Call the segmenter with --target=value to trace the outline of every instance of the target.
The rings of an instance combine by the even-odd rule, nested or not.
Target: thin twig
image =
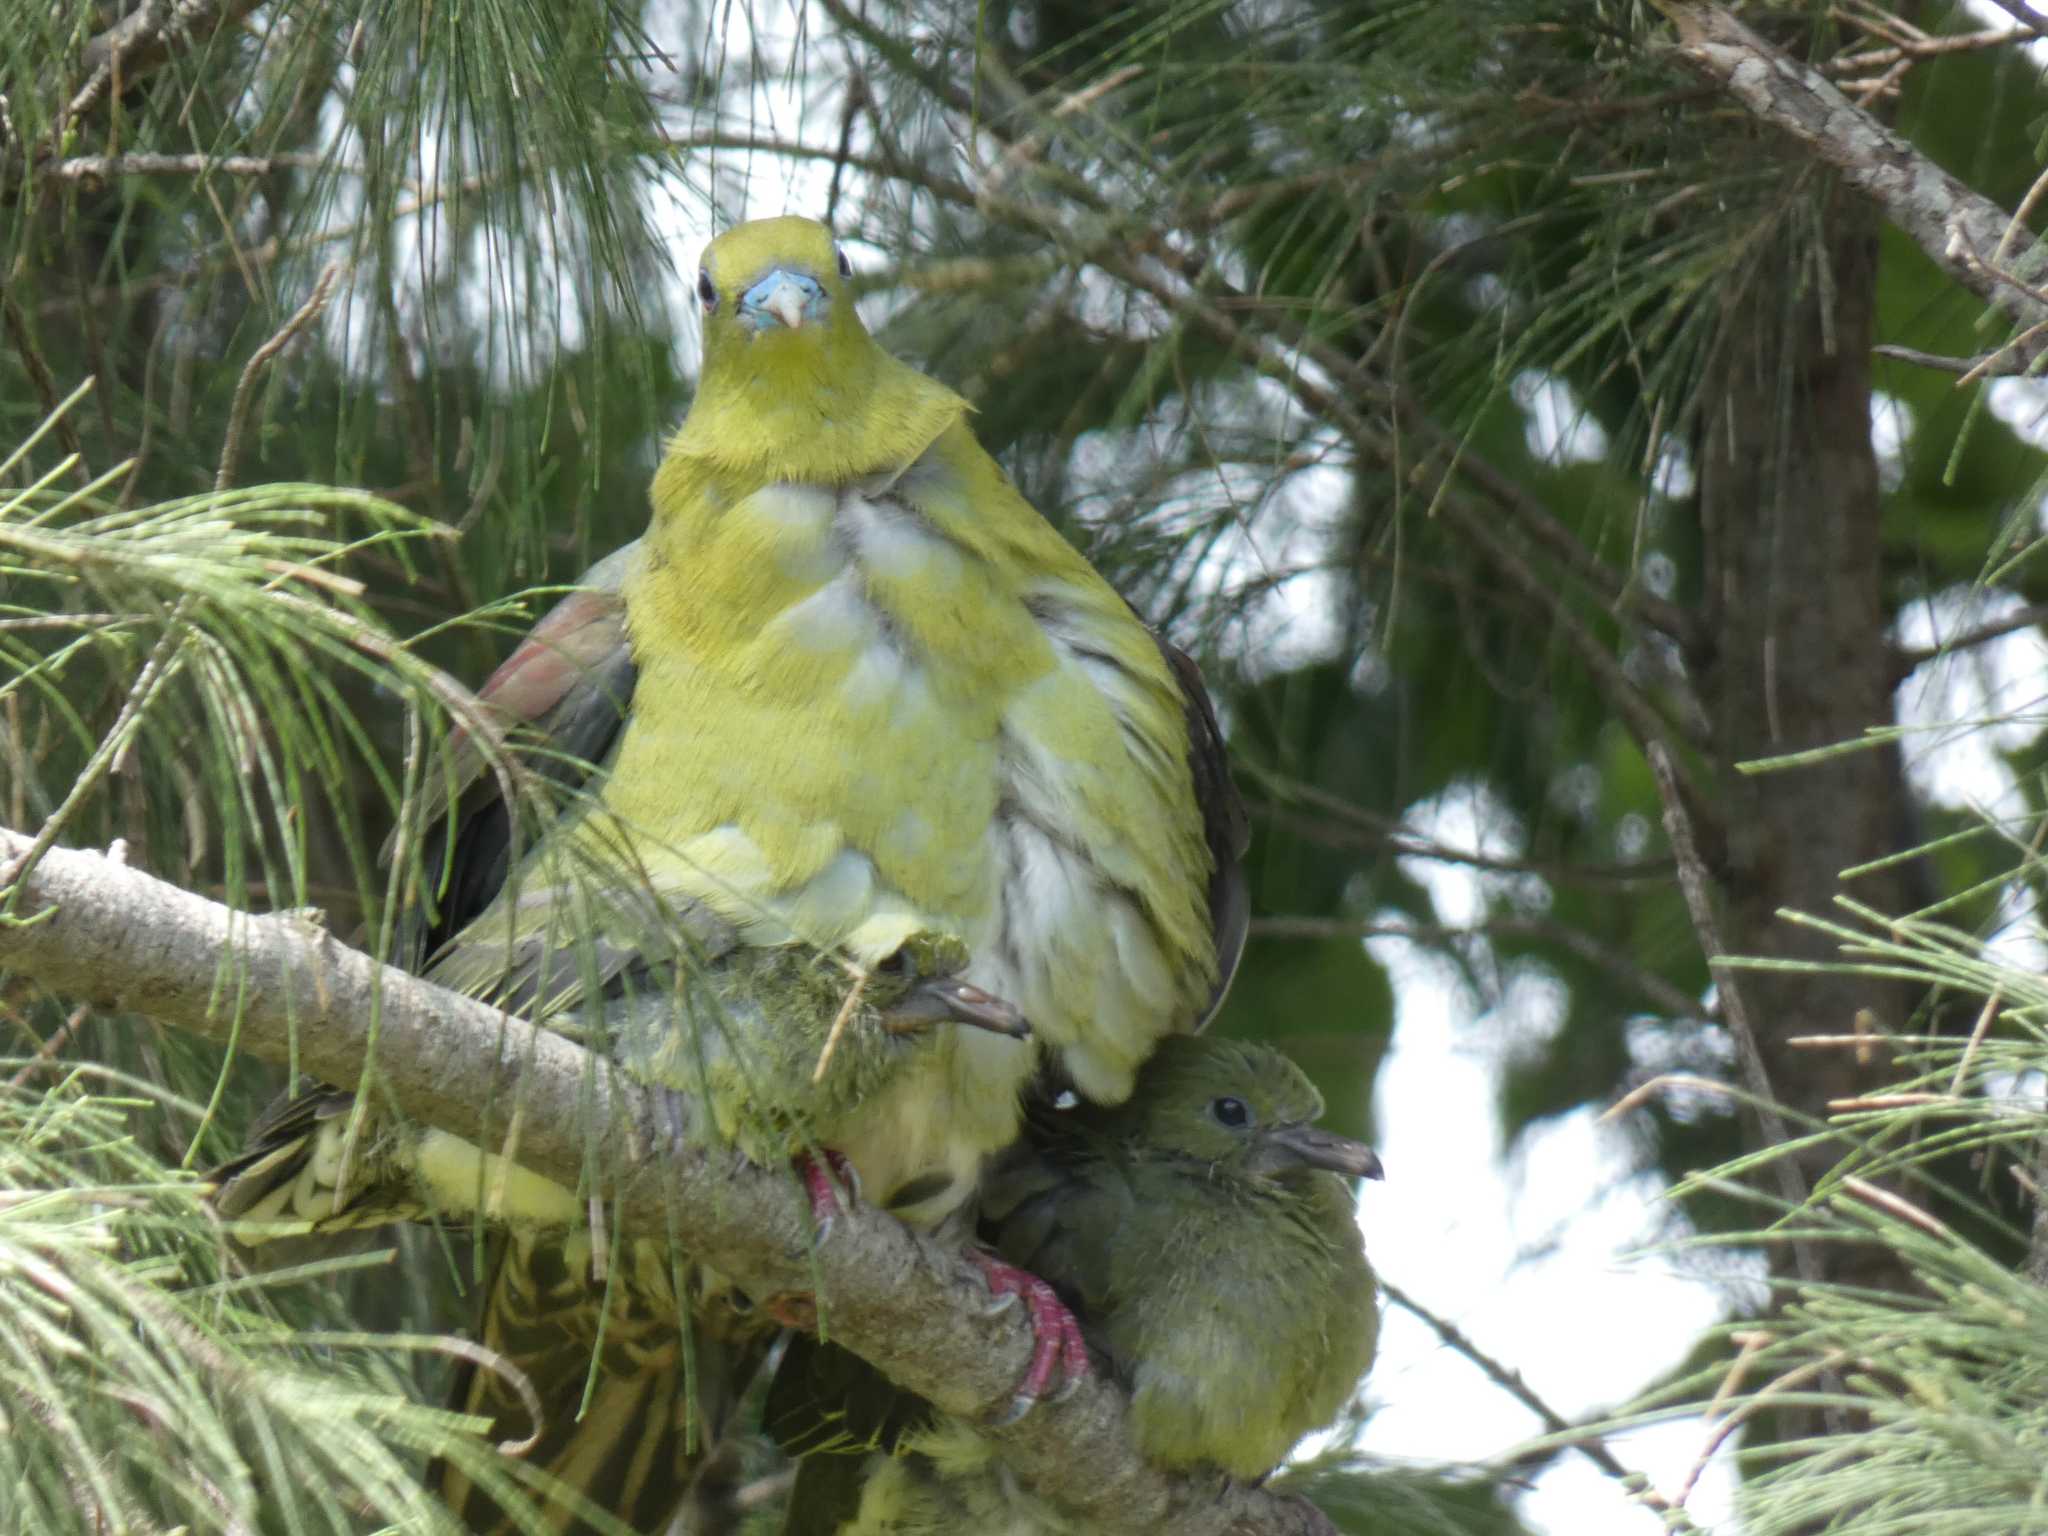
[[[1273,939],[1301,939],[1394,937],[1428,945],[1489,937],[1534,938],[1556,943],[1634,987],[1663,1013],[1673,1018],[1704,1018],[1711,1012],[1702,1003],[1615,950],[1569,925],[1542,918],[1497,917],[1466,926],[1291,916],[1271,916],[1252,919],[1251,936]]]
[[[822,1082],[832,1057],[847,1026],[857,1009],[870,979],[870,972],[855,968],[853,983],[833,1021],[813,1072],[811,1080],[814,1084]]]
[[[0,889],[5,891],[0,917],[12,916],[19,905],[28,876],[53,847],[71,817],[125,757],[134,729],[159,692],[181,669],[185,653],[178,644],[194,598],[188,593],[172,607],[160,636],[126,696],[119,713],[61,803],[45,819],[31,843],[0,865]]]
[[[246,177],[267,177],[284,168],[321,169],[329,164],[326,156],[308,153],[284,153],[266,156],[146,153],[134,152],[116,155],[79,156],[45,164],[36,174],[43,179],[92,183],[101,183],[128,176],[203,176],[215,174]]]
[[[2048,623],[2048,603],[2037,603],[2017,609],[1995,620],[1924,646],[1895,650],[1893,664],[1897,676],[1902,678],[1918,666],[2025,629]]]
[[[1625,1466],[1597,1433],[1575,1426],[1529,1387],[1519,1371],[1506,1365],[1479,1347],[1456,1325],[1414,1299],[1400,1287],[1380,1276],[1377,1284],[1388,1300],[1427,1324],[1445,1345],[1471,1362],[1490,1380],[1531,1411],[1540,1420],[1549,1436],[1560,1439],[1570,1436],[1570,1444],[1609,1476],[1628,1487],[1632,1497],[1642,1497],[1662,1509],[1666,1505],[1659,1496],[1643,1491],[1644,1475]]]
[[[1694,929],[1720,993],[1722,1017],[1734,1038],[1745,1083],[1754,1101],[1752,1108],[1767,1145],[1784,1147],[1791,1139],[1789,1128],[1778,1110],[1758,1036],[1720,933],[1711,890],[1712,875],[1699,854],[1669,752],[1661,743],[1651,743],[1647,753],[1663,808],[1663,824],[1677,864],[1679,883]],[[1808,1196],[1804,1177],[1789,1155],[1770,1160],[1782,1197],[1792,1206],[1802,1205]],[[1802,1277],[1813,1284],[1821,1280],[1821,1268],[1806,1243],[1793,1244]]]
[[[258,347],[243,369],[233,397],[214,489],[222,492],[233,485],[237,462],[257,381],[264,367],[324,310],[343,265],[331,261],[322,271],[309,298],[274,335]]]
[[[1623,886],[1660,885],[1669,880],[1674,867],[1668,859],[1575,863],[1487,854],[1442,843],[1415,832],[1400,819],[1359,806],[1340,795],[1253,761],[1233,764],[1240,778],[1248,777],[1273,790],[1274,800],[1254,803],[1254,809],[1285,819],[1294,830],[1342,846],[1382,849],[1395,855],[1462,865],[1495,872],[1536,875],[1548,881]],[[1294,811],[1297,802],[1345,824],[1336,829]]]
[[[1813,1377],[1831,1379],[1835,1371],[1851,1359],[1847,1352],[1837,1350],[1819,1360],[1805,1363],[1772,1380],[1713,1428],[1674,1500],[1681,1507],[1689,1500],[1700,1476],[1722,1444],[1749,1419],[1762,1410],[1773,1397],[1780,1396]]]
[[[2028,359],[2012,354],[2009,348],[1970,357],[1961,357],[1930,352],[1897,344],[1883,343],[1872,347],[1875,355],[1942,372],[1975,378],[2021,376],[2030,372],[2033,363]]]
[[[2048,37],[2048,17],[2026,0],[1991,0],[2036,35]]]
[[[80,1005],[72,1011],[58,1028],[40,1044],[32,1057],[10,1080],[9,1086],[16,1090],[23,1089],[37,1071],[53,1062],[77,1029],[81,1027],[92,1011],[89,1005]]]
[[[52,423],[60,443],[73,460],[74,473],[81,484],[90,484],[90,473],[84,461],[82,443],[63,408],[66,403],[59,398],[54,377],[28,326],[26,317],[4,284],[0,284],[0,317],[43,406],[44,414]]]

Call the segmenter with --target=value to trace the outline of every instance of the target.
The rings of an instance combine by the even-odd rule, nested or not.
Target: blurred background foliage
[[[966,393],[991,451],[1146,614],[1202,656],[1255,817],[1253,942],[1220,1029],[1274,1038],[1317,1076],[1339,1129],[1369,1135],[1374,1077],[1394,1022],[1393,957],[1435,954],[1500,1031],[1502,1120],[1511,1136],[1676,1071],[1734,1081],[1736,1051],[1677,883],[1646,746],[1667,747],[1734,953],[1811,963],[1838,943],[1775,914],[1828,911],[1842,885],[1885,914],[1937,911],[1962,934],[2006,942],[2035,928],[2041,489],[2048,391],[1902,359],[1896,348],[1966,360],[2005,339],[1975,301],[1791,143],[1761,129],[1674,56],[1657,8],[1630,0],[1396,0],[729,4],[674,0],[182,0],[178,5],[0,5],[0,445],[36,441],[0,471],[0,804],[11,827],[104,847],[235,903],[320,907],[336,931],[375,942],[415,874],[375,858],[440,715],[431,669],[480,681],[544,594],[638,532],[662,438],[686,409],[696,359],[687,291],[700,241],[736,218],[793,210],[828,217],[845,241],[886,344]],[[2042,164],[2048,88],[2012,17],[1990,6],[1781,3],[1743,14],[1980,193],[2017,208]],[[1753,971],[1742,984],[1774,1095],[1808,1120],[1890,1078],[1884,1052],[1797,1051],[1792,1036],[1970,1027],[1925,980],[1807,969]],[[71,1017],[18,986],[5,995],[18,1050],[115,1065],[215,1113],[153,1122],[171,1160],[200,1164],[232,1143],[269,1081],[136,1021]],[[1674,1180],[1755,1150],[1757,1126],[1719,1095],[1646,1094],[1627,1121],[1639,1168]],[[2009,1268],[2027,1252],[2017,1185],[1988,1175],[1950,1217]],[[1756,1210],[1721,1184],[1699,1186],[1670,1233],[1753,1234]],[[1883,1243],[1828,1247],[1827,1279],[1899,1288],[1911,1268]],[[186,497],[283,481],[287,490],[200,513],[179,549],[161,541]],[[1756,774],[1738,766],[1858,740],[1866,747]],[[1844,1144],[1822,1137],[1800,1151],[1801,1177],[1820,1178]],[[146,572],[108,563],[119,539],[156,553]],[[266,611],[279,589],[319,612]]]

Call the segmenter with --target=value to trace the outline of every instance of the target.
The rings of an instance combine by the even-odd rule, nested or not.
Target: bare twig
[[[2036,35],[2048,37],[2048,17],[2026,0],[1991,0]]]
[[[306,153],[285,153],[265,156],[143,153],[132,152],[118,155],[79,156],[45,164],[37,174],[44,179],[93,183],[101,183],[128,176],[196,176],[216,175],[265,177],[285,168],[317,169],[327,164],[325,156]]]
[[[74,460],[74,473],[81,484],[90,484],[90,473],[84,461],[82,444],[63,407],[67,402],[60,399],[53,374],[29,330],[26,316],[4,284],[0,284],[0,318],[42,403],[45,415],[52,422],[60,444]]]
[[[1631,1494],[1661,1510],[1668,1507],[1665,1500],[1644,1488],[1646,1478],[1624,1465],[1597,1433],[1573,1425],[1527,1385],[1520,1372],[1497,1360],[1471,1340],[1456,1325],[1414,1299],[1400,1287],[1379,1276],[1379,1288],[1389,1301],[1412,1314],[1435,1332],[1444,1345],[1471,1361],[1486,1377],[1536,1415],[1551,1439],[1566,1440],[1610,1477],[1628,1487]],[[1683,1528],[1691,1529],[1691,1521],[1683,1521]]]
[[[255,9],[260,0],[161,0],[155,4],[142,4],[87,42],[81,57],[86,79],[69,101],[57,126],[60,135],[79,117],[97,108],[108,98],[115,79],[129,89],[182,50],[197,45],[221,29],[234,26]]]
[[[1670,1018],[1704,1018],[1710,1013],[1701,1000],[1690,996],[1622,954],[1571,926],[1543,918],[1495,917],[1468,927],[1334,918],[1271,916],[1252,919],[1250,932],[1255,937],[1295,939],[1396,937],[1427,945],[1490,937],[1530,937],[1558,944],[1635,988],[1644,998]]]
[[[1361,849],[1503,873],[1532,874],[1545,880],[1572,885],[1627,888],[1660,885],[1668,881],[1674,869],[1668,860],[1570,862],[1491,855],[1442,843],[1416,834],[1393,818],[1378,817],[1360,807],[1323,805],[1324,798],[1342,805],[1341,797],[1319,794],[1299,797],[1327,814],[1319,816],[1282,801],[1253,801],[1252,807],[1288,829],[1325,846]],[[1261,771],[1234,764],[1241,776],[1267,779]],[[1356,813],[1356,820],[1340,819],[1347,810]]]
[[[1976,378],[2026,375],[2031,370],[2031,362],[2014,354],[2008,348],[1972,357],[1960,357],[1930,352],[1897,344],[1885,343],[1872,348],[1875,355],[1938,371]]]
[[[1652,743],[1647,754],[1663,807],[1663,822],[1677,865],[1680,888],[1699,941],[1720,994],[1722,1018],[1733,1035],[1745,1084],[1755,1102],[1751,1106],[1767,1145],[1783,1147],[1791,1141],[1790,1131],[1776,1106],[1758,1035],[1744,1001],[1720,933],[1713,902],[1710,873],[1698,851],[1669,752],[1662,744]],[[1789,1155],[1770,1160],[1781,1195],[1792,1206],[1802,1205],[1808,1195],[1803,1176]],[[1806,1243],[1793,1244],[1803,1278],[1816,1283],[1822,1278],[1819,1265]]]
[[[834,1019],[818,1058],[811,1080],[814,1084],[822,1082],[832,1058],[850,1020],[856,1011],[870,981],[870,975],[866,970],[855,969],[853,983]]]
[[[2038,603],[2016,609],[2001,617],[1925,646],[1897,649],[1892,663],[1896,674],[1900,679],[1921,665],[2025,629],[2048,623],[2048,603]]]
[[[124,699],[120,711],[59,805],[46,817],[33,840],[21,839],[22,846],[0,861],[0,923],[20,911],[28,875],[55,844],[73,814],[88,800],[101,782],[123,762],[140,721],[160,692],[182,668],[184,654],[179,645],[193,599],[189,594],[178,601],[164,620],[163,630]]]
[[[342,268],[340,262],[330,262],[322,271],[307,301],[266,341],[256,349],[241,373],[232,402],[214,489],[222,492],[232,485],[257,381],[266,365],[325,309]]]
[[[88,1005],[81,1005],[72,1011],[56,1030],[40,1044],[34,1054],[10,1079],[9,1086],[17,1090],[22,1089],[39,1070],[55,1061],[71,1037],[90,1015],[92,1011]]]

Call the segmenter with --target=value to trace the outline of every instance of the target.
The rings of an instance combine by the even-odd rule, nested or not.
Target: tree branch
[[[52,131],[45,142],[22,153],[4,97],[0,97],[0,183],[0,198],[10,197],[57,155],[69,129],[80,119],[103,108],[114,96],[131,88],[182,51],[199,49],[220,30],[238,25],[261,0],[152,0],[140,5],[85,42],[77,60],[79,82],[68,99],[57,104]]]
[[[184,49],[196,48],[222,29],[238,24],[261,0],[158,0],[138,7],[87,42],[80,60],[86,78],[64,111],[65,123],[102,105],[115,87],[129,88]]]
[[[1942,639],[1930,645],[1895,649],[1892,669],[1898,679],[1902,679],[1920,665],[2026,629],[2048,623],[2048,603],[2036,603],[2017,609],[1999,618]]]
[[[1880,205],[1887,217],[1957,282],[2025,327],[2048,323],[2048,298],[2038,286],[2039,253],[2033,238],[2013,216],[1939,167],[1910,142],[1855,105],[1815,69],[1786,56],[1721,7],[1692,0],[1654,0],[1680,33],[1678,51],[1689,64],[1720,83],[1750,113],[1787,133]]]
[[[2025,0],[1993,0],[1993,2],[2037,35],[2048,36],[2048,16]]]
[[[506,1106],[521,1105],[518,1162],[572,1187],[590,1177],[624,1229],[671,1234],[755,1295],[815,1290],[834,1337],[946,1412],[988,1424],[1004,1413],[1029,1355],[1029,1327],[1020,1312],[990,1315],[982,1276],[954,1251],[867,1207],[845,1215],[814,1253],[805,1203],[786,1174],[754,1168],[725,1151],[672,1144],[655,1094],[568,1040],[369,958],[302,917],[244,915],[87,851],[52,849],[27,877],[14,920],[0,923],[0,964],[63,995],[112,1010],[141,1013],[265,1060],[284,1063],[295,1041],[300,1068],[336,1085],[358,1081],[376,1022],[376,1069],[392,1103],[417,1120],[488,1146],[503,1139]],[[1093,1378],[1065,1402],[1044,1402],[1017,1425],[989,1431],[1020,1478],[1094,1528],[1127,1536],[1330,1533],[1329,1521],[1306,1503],[1235,1483],[1219,1495],[1214,1477],[1163,1475],[1132,1450],[1122,1392]],[[20,857],[30,839],[0,828],[0,862]],[[604,1157],[586,1160],[591,1125],[603,1126]]]
[[[1596,1431],[1573,1425],[1528,1386],[1520,1371],[1506,1365],[1484,1351],[1455,1324],[1426,1307],[1381,1275],[1377,1282],[1392,1304],[1401,1307],[1429,1327],[1447,1347],[1466,1358],[1487,1378],[1533,1413],[1559,1445],[1576,1449],[1647,1506],[1673,1519],[1669,1529],[1683,1532],[1697,1530],[1681,1510],[1649,1488],[1647,1476],[1625,1466]]]
[[[1629,985],[1668,1017],[1679,1019],[1707,1018],[1713,1013],[1700,998],[1691,997],[1619,951],[1566,924],[1535,917],[1491,917],[1466,926],[1282,915],[1253,918],[1250,927],[1251,936],[1282,940],[1393,937],[1424,945],[1454,945],[1479,938],[1530,938],[1556,944]]]
[[[327,164],[327,157],[305,153],[286,153],[260,156],[191,154],[129,153],[116,155],[87,155],[51,162],[42,167],[39,174],[48,179],[96,184],[131,176],[180,177],[226,176],[267,177],[285,168],[318,169]]]

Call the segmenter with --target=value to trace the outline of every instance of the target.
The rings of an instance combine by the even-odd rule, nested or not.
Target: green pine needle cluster
[[[415,1400],[410,1352],[457,1347],[451,1340],[310,1328],[275,1302],[305,1286],[331,1288],[355,1260],[253,1278],[236,1274],[196,1179],[145,1151],[136,1123],[166,1116],[189,1125],[197,1108],[101,1074],[75,1073],[53,1087],[0,1086],[0,1472],[11,1528],[56,1536],[180,1530],[229,1536],[255,1531],[351,1533],[378,1524],[431,1533],[455,1528],[419,1480],[427,1458],[451,1457],[506,1486],[508,1463],[460,1417]]]

